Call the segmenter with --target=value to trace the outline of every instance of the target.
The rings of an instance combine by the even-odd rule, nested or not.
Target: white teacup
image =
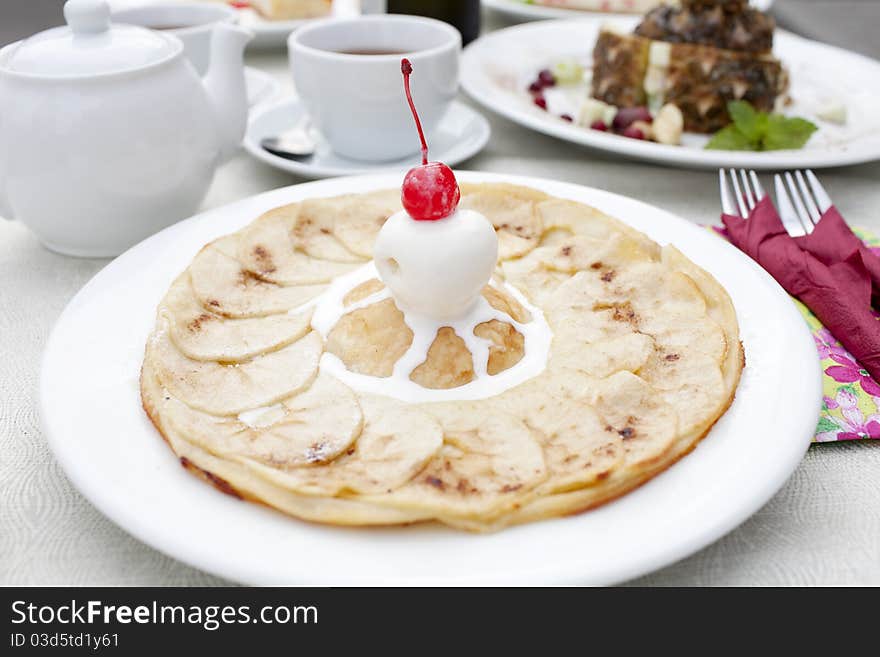
[[[421,17],[397,15],[378,15],[347,19],[326,19],[309,24],[292,33],[288,39],[288,51],[295,86],[316,126],[338,154],[358,160],[383,161],[398,159],[418,151],[420,144],[405,96],[400,59],[407,57],[414,67],[411,81],[412,95],[428,138],[448,109],[458,90],[461,37],[456,29],[440,21]]]
[[[232,7],[222,4],[215,5],[191,3],[192,4],[157,4],[140,6],[112,12],[112,22],[132,24],[148,28],[161,30],[177,37],[183,42],[185,54],[200,75],[205,75],[210,63],[210,46],[213,27],[218,23],[236,23],[239,14]]]

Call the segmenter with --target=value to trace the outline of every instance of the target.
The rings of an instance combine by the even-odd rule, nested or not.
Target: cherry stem
[[[414,104],[411,93],[409,79],[413,69],[411,63],[408,59],[404,58],[401,61],[401,69],[404,79],[404,84],[406,96],[408,102],[415,122],[421,143],[422,165],[427,165],[428,161],[428,148],[418,113]]]

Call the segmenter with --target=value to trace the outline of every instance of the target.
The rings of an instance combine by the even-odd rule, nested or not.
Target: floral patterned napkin
[[[880,387],[839,342],[819,321],[813,313],[797,299],[792,299],[803,316],[812,333],[823,368],[824,398],[814,441],[823,442],[851,440],[880,439]],[[864,230],[855,228],[853,230],[872,251],[880,255],[880,239]],[[727,240],[726,229],[714,226],[712,230]]]

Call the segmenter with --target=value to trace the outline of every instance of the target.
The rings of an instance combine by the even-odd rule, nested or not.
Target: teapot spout
[[[224,161],[230,158],[238,149],[245,132],[248,110],[243,57],[245,47],[253,37],[253,32],[239,26],[220,23],[215,28],[212,35],[210,65],[204,79],[205,87],[216,117],[222,143],[221,157]]]

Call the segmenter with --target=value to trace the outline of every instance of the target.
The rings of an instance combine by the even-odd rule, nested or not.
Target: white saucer
[[[280,92],[281,85],[273,76],[258,69],[251,67],[245,67],[245,80],[248,102],[248,107],[252,109],[258,106],[275,100]]]
[[[309,179],[368,173],[377,173],[403,171],[417,165],[421,159],[416,149],[411,156],[398,160],[374,163],[349,159],[333,152],[328,144],[319,135],[317,149],[314,155],[306,160],[291,160],[270,153],[260,146],[260,141],[266,137],[279,135],[298,123],[305,113],[305,109],[299,98],[290,98],[260,110],[251,117],[244,141],[244,147],[254,157],[274,167]],[[453,166],[473,156],[485,146],[491,133],[488,122],[480,113],[455,100],[438,127],[431,136],[429,142],[431,159]],[[413,144],[418,145],[417,135],[413,132]]]

